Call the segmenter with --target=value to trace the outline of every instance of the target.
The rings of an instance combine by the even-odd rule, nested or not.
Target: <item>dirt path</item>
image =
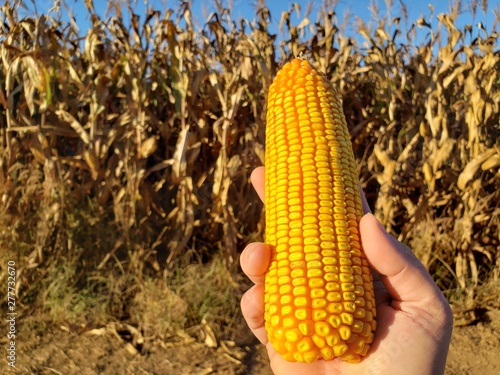
[[[468,375],[496,375],[500,374],[500,310],[493,310],[489,311],[483,311],[478,324],[455,328],[452,339],[447,366],[447,374]]]
[[[22,333],[18,340],[20,344],[17,354],[17,369],[12,374],[78,374],[89,375],[93,374],[188,375],[244,375],[272,375],[263,346],[255,345],[238,347],[229,342],[219,343],[218,348],[211,348],[204,344],[185,338],[148,346],[135,342],[130,334],[130,342],[127,342],[127,332],[108,328],[83,333],[69,332],[56,328],[33,335]],[[446,374],[473,375],[500,375],[500,310],[482,311],[480,323],[455,329],[452,340]],[[6,360],[2,357],[2,368]]]

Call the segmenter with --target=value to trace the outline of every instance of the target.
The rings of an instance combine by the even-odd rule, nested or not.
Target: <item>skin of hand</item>
[[[285,361],[275,350],[268,340],[264,325],[264,279],[270,260],[270,248],[262,243],[250,243],[242,253],[240,260],[242,269],[255,285],[244,294],[241,301],[242,313],[249,327],[260,342],[266,346],[270,360],[271,368],[276,375],[309,375],[358,374],[368,375],[377,374],[423,374],[443,374],[453,327],[453,316],[449,304],[424,267],[410,249],[387,234],[384,228],[370,212],[365,198],[362,194],[364,208],[366,213],[360,223],[361,239],[367,259],[373,271],[376,302],[377,306],[377,329],[368,354],[361,362],[354,365],[338,359],[329,361],[321,360],[308,364]],[[252,174],[251,179],[257,193],[262,200],[264,196],[264,167],[258,167]]]

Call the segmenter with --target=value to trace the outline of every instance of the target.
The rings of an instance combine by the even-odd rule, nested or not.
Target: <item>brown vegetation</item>
[[[96,326],[111,318],[134,323],[149,337],[163,337],[173,328],[203,327],[204,336],[233,335],[239,320],[238,299],[246,285],[238,271],[238,255],[246,243],[263,238],[262,206],[248,181],[251,170],[263,162],[266,91],[284,56],[304,54],[340,88],[358,162],[360,179],[375,212],[390,232],[413,248],[451,301],[467,293],[472,300],[477,287],[500,277],[500,52],[496,30],[456,29],[459,2],[446,14],[440,14],[437,30],[427,26],[425,19],[409,20],[410,29],[403,29],[402,18],[376,18],[374,28],[356,19],[363,46],[343,32],[332,7],[327,6],[316,16],[299,12],[298,6],[281,15],[280,28],[285,36],[279,43],[269,29],[270,13],[261,1],[254,22],[232,20],[229,12],[221,7],[199,28],[194,25],[188,1],[173,9],[148,11],[145,19],[118,17],[102,19],[88,3],[93,26],[82,40],[74,26],[47,15],[19,18],[19,1],[1,5],[0,46],[0,194],[1,198],[0,241],[2,247],[1,280],[5,278],[6,259],[16,259],[18,303],[24,311],[42,311],[54,320],[83,321]],[[154,298],[167,311],[176,305],[176,318],[156,310],[143,311],[144,298]],[[425,29],[426,37],[416,40],[418,28]],[[300,24],[292,23],[292,13],[299,13]]]

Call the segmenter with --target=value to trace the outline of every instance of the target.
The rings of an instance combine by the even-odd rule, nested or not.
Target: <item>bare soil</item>
[[[134,334],[118,324],[106,327],[80,332],[76,329],[54,327],[34,333],[22,332],[18,338],[16,369],[9,372],[13,374],[108,374],[209,375],[207,374],[230,375],[235,374],[272,375],[263,346],[253,343],[245,345],[230,342],[219,342],[216,347],[209,347],[206,341],[202,343],[188,337],[179,337],[147,345],[134,339]],[[500,310],[485,310],[478,311],[477,322],[463,327],[455,327],[450,349],[446,374],[475,375],[500,375]],[[2,354],[2,367],[5,368],[5,358]],[[3,339],[2,348],[6,344]]]
[[[480,310],[477,323],[462,327],[455,327],[450,348],[447,365],[447,374],[474,375],[496,375],[500,374],[500,310]]]

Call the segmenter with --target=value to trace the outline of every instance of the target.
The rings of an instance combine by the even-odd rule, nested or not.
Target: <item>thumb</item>
[[[444,297],[425,268],[412,252],[411,250],[388,234],[387,233],[380,222],[371,214],[365,214],[360,223],[360,231],[362,244],[368,261],[373,269],[380,275],[380,279],[393,299],[392,306],[398,309],[400,302],[413,303],[419,306],[432,300],[439,299],[444,299]]]

